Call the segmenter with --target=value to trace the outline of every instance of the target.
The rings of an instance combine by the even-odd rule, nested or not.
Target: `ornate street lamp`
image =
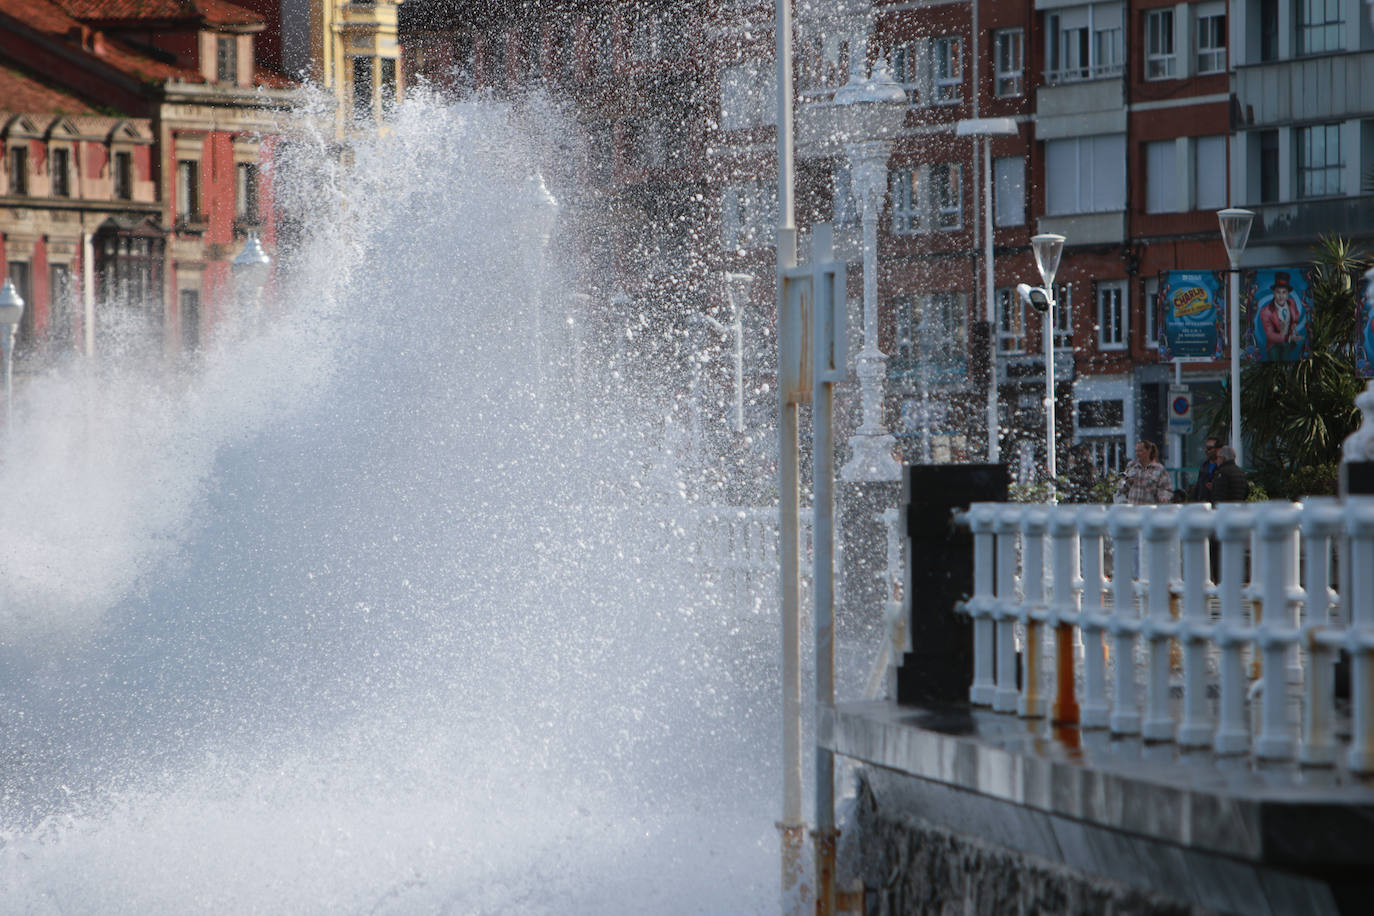
[[[1248,241],[1254,216],[1251,210],[1229,208],[1217,211],[1223,243],[1226,249],[1230,265],[1228,296],[1231,405],[1231,441],[1236,453],[1236,465],[1243,465],[1243,444],[1240,399],[1241,382],[1240,375],[1241,350],[1240,345],[1240,300],[1239,261]]]
[[[879,59],[866,79],[863,74],[863,58],[854,55],[847,83],[836,91],[832,101],[816,106],[808,115],[815,133],[829,141],[841,142],[850,166],[851,184],[862,203],[863,248],[863,347],[855,362],[861,390],[862,424],[850,439],[851,455],[840,474],[846,481],[894,481],[900,479],[900,467],[893,456],[894,442],[882,419],[882,407],[887,359],[878,347],[877,288],[877,225],[888,183],[887,162],[893,144],[902,127],[909,103],[905,91],[893,78],[886,60]]]
[[[11,417],[12,387],[12,364],[16,329],[21,320],[25,303],[11,279],[7,278],[0,290],[0,349],[3,353],[5,420],[6,435],[9,433]]]

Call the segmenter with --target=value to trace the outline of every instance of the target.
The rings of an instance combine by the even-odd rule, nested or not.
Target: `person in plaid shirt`
[[[1136,458],[1127,465],[1116,493],[1116,502],[1143,505],[1172,502],[1173,497],[1173,487],[1167,471],[1159,461],[1158,446],[1147,440],[1140,440],[1136,447]]]

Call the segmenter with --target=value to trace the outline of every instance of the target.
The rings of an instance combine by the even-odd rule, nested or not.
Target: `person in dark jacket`
[[[1217,454],[1221,446],[1221,442],[1218,438],[1209,436],[1204,442],[1205,459],[1198,471],[1197,477],[1191,491],[1190,498],[1197,502],[1212,502],[1212,483],[1218,463]]]
[[[1235,462],[1236,455],[1233,447],[1223,445],[1218,451],[1218,464],[1212,480],[1212,502],[1245,502],[1249,493],[1249,486],[1246,474]]]

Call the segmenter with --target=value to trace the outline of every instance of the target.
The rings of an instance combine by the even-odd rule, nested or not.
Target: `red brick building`
[[[231,297],[229,264],[250,231],[259,232],[270,251],[276,242],[270,183],[262,164],[271,154],[277,112],[290,101],[285,79],[255,63],[254,43],[264,24],[256,14],[220,0],[0,0],[0,128],[6,153],[0,171],[0,264],[27,301],[20,344],[60,351],[98,349],[103,315],[141,318],[166,351],[195,346],[224,313]]]

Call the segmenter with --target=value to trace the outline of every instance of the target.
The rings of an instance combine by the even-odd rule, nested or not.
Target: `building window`
[[[236,178],[235,215],[237,220],[245,223],[256,224],[259,220],[259,177],[257,165],[253,163],[238,163],[236,167]]]
[[[18,333],[18,341],[31,341],[33,334],[33,318],[34,314],[30,266],[27,261],[9,261],[7,265],[7,276],[13,283],[21,299],[25,302],[26,306],[22,312]]]
[[[1197,73],[1201,75],[1222,72],[1226,69],[1226,17],[1224,13],[1199,17],[1197,23]]]
[[[889,55],[894,79],[906,90],[909,101],[917,97],[919,82],[919,78],[916,47],[908,43],[893,47]]]
[[[1090,449],[1092,460],[1099,474],[1104,476],[1120,473],[1126,464],[1127,442],[1125,436],[1090,436],[1082,440]]]
[[[388,109],[395,104],[397,96],[396,69],[396,60],[392,58],[382,58],[380,62],[379,87],[381,102],[384,111]]]
[[[1051,140],[1046,142],[1046,210],[1048,215],[1069,215],[1079,213],[1114,212],[1125,209],[1125,137],[1121,133],[1086,137]]]
[[[1073,350],[1073,326],[1072,285],[1068,283],[1056,284],[1056,301],[1054,315],[1054,349],[1059,350]]]
[[[776,226],[777,197],[775,188],[770,185],[741,184],[725,187],[722,197],[722,241],[725,248],[732,249],[743,249],[771,242],[771,230]]]
[[[1120,3],[1097,3],[1068,8],[1046,15],[1046,79],[1050,84],[1095,79],[1121,73],[1123,57],[1123,35]]]
[[[67,264],[49,264],[49,336],[53,344],[60,347],[70,347],[75,337],[74,319],[75,314],[71,267]]]
[[[358,118],[371,118],[373,110],[373,59],[369,57],[357,57],[352,59],[353,68],[352,75],[352,101],[353,117]]]
[[[994,51],[994,92],[997,97],[1012,97],[1021,96],[1024,91],[1023,71],[1024,63],[1023,31],[1019,29],[1005,29],[995,31],[993,35]]]
[[[893,176],[892,200],[893,232],[899,235],[911,235],[920,231],[920,212],[918,194],[917,172],[912,169],[897,170]]]
[[[838,226],[855,226],[861,222],[861,205],[854,191],[851,171],[847,163],[841,162],[836,164],[833,177],[833,222]]]
[[[961,97],[962,69],[962,39],[958,36],[943,36],[931,40],[931,67],[932,99],[935,104],[953,104],[959,102]]]
[[[216,41],[216,78],[218,82],[227,83],[237,83],[237,39],[233,37],[219,36]]]
[[[113,170],[113,189],[115,198],[122,200],[131,200],[133,195],[132,153],[125,151],[114,153]]]
[[[1260,25],[1259,29],[1260,43],[1260,62],[1267,62],[1276,60],[1278,56],[1278,43],[1279,25],[1278,0],[1260,0]]]
[[[1295,0],[1297,19],[1297,54],[1316,54],[1342,50],[1344,46],[1344,23],[1341,10],[1342,0]]]
[[[721,81],[721,108],[720,125],[723,130],[747,129],[771,124],[776,121],[775,97],[776,73],[754,61],[723,70]]]
[[[199,163],[191,160],[180,160],[177,164],[177,187],[176,210],[178,222],[185,223],[200,221],[199,186]]]
[[[996,226],[1020,226],[1025,224],[1025,159],[1021,157],[994,158],[994,217]]]
[[[27,148],[22,146],[13,146],[8,149],[9,193],[16,196],[22,196],[27,194]]]
[[[1193,145],[1196,198],[1194,210],[1214,210],[1224,208],[1227,204],[1227,138],[1224,134],[1195,138]]]
[[[1259,172],[1259,198],[1262,203],[1278,202],[1279,198],[1279,169],[1279,150],[1278,131],[1273,129],[1258,132]]]
[[[942,230],[956,230],[962,228],[962,165],[957,163],[938,163],[930,167],[930,174],[936,226]]]
[[[70,151],[65,148],[55,148],[51,150],[50,169],[52,195],[59,197],[69,197],[71,193],[70,180]]]
[[[996,298],[998,319],[997,342],[998,352],[1005,354],[1023,354],[1026,350],[1026,307],[1024,301],[1010,288],[1001,288],[996,291]]]
[[[1177,69],[1175,50],[1174,9],[1159,9],[1146,12],[1146,78],[1153,80],[1175,78]]]
[[[1146,143],[1146,213],[1174,212],[1183,209],[1179,204],[1179,179],[1177,165],[1177,143],[1175,139]]]
[[[1097,291],[1098,326],[1098,345],[1100,350],[1117,350],[1126,348],[1128,340],[1128,301],[1125,281],[1112,281],[1098,284]]]
[[[897,343],[891,371],[906,382],[918,380],[930,385],[957,385],[967,381],[967,294],[963,292],[936,292],[904,296],[894,301]]]
[[[1158,300],[1159,280],[1156,276],[1145,279],[1144,288],[1144,344],[1147,348],[1158,349],[1159,343],[1160,304]]]
[[[1341,193],[1341,174],[1344,168],[1341,153],[1341,125],[1337,123],[1305,127],[1295,130],[1298,189],[1298,197],[1305,198],[1337,195]]]
[[[200,291],[187,289],[180,292],[179,299],[180,326],[183,346],[188,351],[196,349],[200,343]]]

